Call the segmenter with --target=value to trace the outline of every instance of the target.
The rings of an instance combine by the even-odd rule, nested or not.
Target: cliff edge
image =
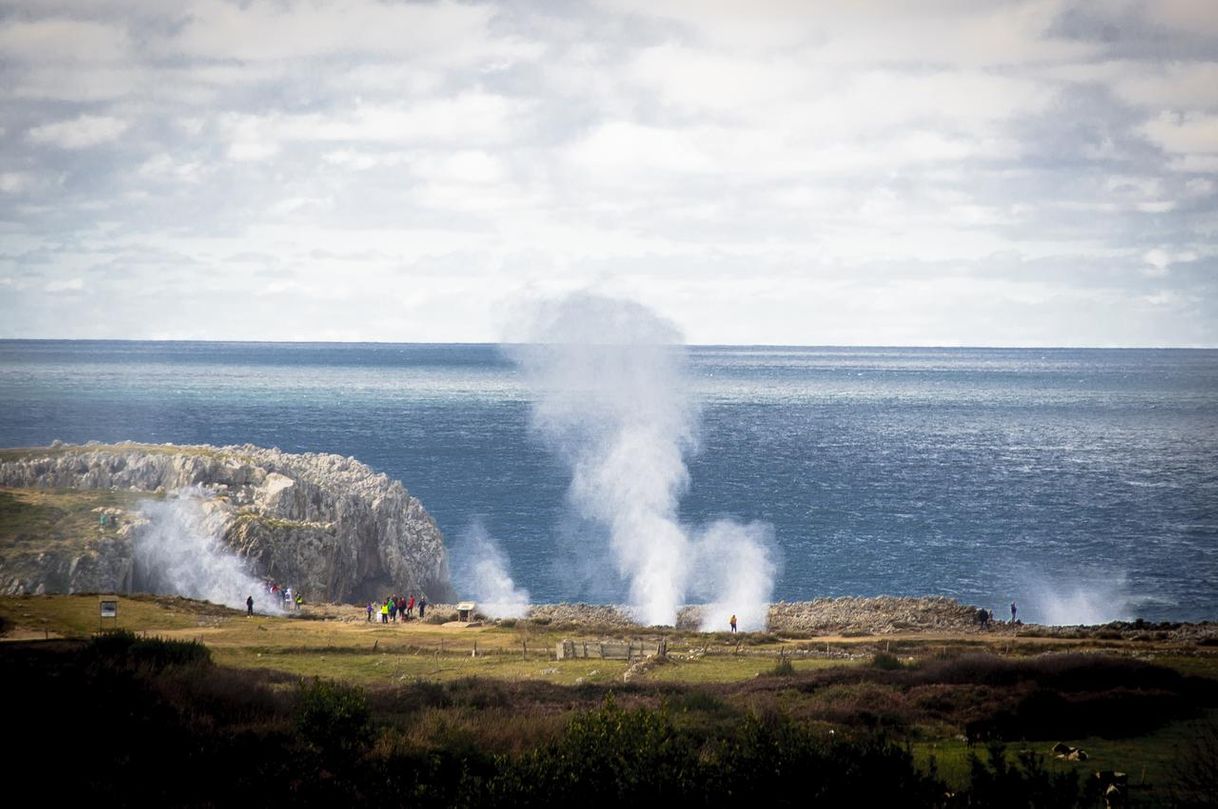
[[[0,450],[0,516],[8,523],[0,550],[0,592],[11,594],[42,592],[129,592],[140,584],[133,547],[148,527],[145,505],[182,490],[191,490],[207,513],[207,523],[224,545],[245,562],[250,573],[290,584],[310,601],[359,601],[382,598],[389,592],[424,592],[437,601],[453,596],[442,535],[423,505],[401,485],[354,459],[330,454],[294,454],[248,445],[229,447],[123,444],[56,445],[50,447]]]

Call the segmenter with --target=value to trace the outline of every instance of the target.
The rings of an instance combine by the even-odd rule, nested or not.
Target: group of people
[[[995,620],[993,610],[987,610],[983,608],[979,608],[977,612],[977,621],[983,629],[987,628]],[[1012,601],[1010,605],[1010,613],[1011,617],[1010,622],[1012,625],[1020,623],[1017,618],[1018,610],[1016,602]]]
[[[303,597],[299,592],[293,593],[291,586],[283,586],[267,578],[264,582],[265,593],[274,600],[279,600],[284,610],[300,610],[303,604]],[[246,598],[247,615],[254,615],[254,600],[252,594]]]
[[[400,616],[403,622],[412,619],[417,600],[412,593],[408,598],[395,594],[386,598],[384,603],[378,604],[369,601],[366,606],[367,622],[374,622],[374,615],[379,614],[381,623],[397,622]],[[426,596],[421,596],[417,602],[419,612],[418,616],[420,620],[424,619],[427,606]]]
[[[303,598],[299,592],[293,593],[291,586],[282,586],[278,583],[271,580],[265,580],[264,585],[267,592],[271,597],[280,599],[283,609],[288,610],[294,609],[299,611],[303,604]]]

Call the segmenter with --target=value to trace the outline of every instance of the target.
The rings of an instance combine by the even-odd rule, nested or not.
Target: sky
[[[0,338],[73,338],[495,342],[510,332],[522,304],[579,290],[632,299],[672,319],[690,342],[811,345],[1218,346],[1218,14],[1211,0],[1069,2],[726,0],[618,0],[484,3],[357,0],[0,0]]]

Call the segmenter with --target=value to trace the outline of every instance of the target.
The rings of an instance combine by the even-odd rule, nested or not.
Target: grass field
[[[783,714],[823,738],[879,733],[910,748],[919,767],[927,769],[933,756],[939,777],[948,785],[968,784],[971,753],[986,758],[985,745],[964,741],[977,727],[1004,727],[1008,751],[1030,750],[1044,756],[1050,773],[1119,770],[1129,774],[1131,795],[1140,806],[1167,805],[1173,765],[1198,734],[1201,721],[1218,721],[1218,648],[1203,644],[1085,639],[953,637],[949,634],[785,639],[764,633],[736,636],[681,631],[559,628],[527,621],[471,626],[414,622],[384,625],[366,622],[360,608],[309,604],[300,615],[266,617],[176,597],[120,596],[117,622],[98,620],[98,595],[0,597],[4,640],[87,639],[102,629],[123,628],[143,637],[204,643],[222,676],[214,687],[238,700],[243,681],[288,697],[302,679],[320,678],[353,684],[368,691],[379,726],[376,756],[414,755],[420,751],[515,754],[558,737],[575,711],[588,710],[613,691],[624,705],[667,711],[678,728],[704,739],[731,735],[749,715]],[[662,637],[668,646],[668,660],[632,667],[628,661],[591,658],[556,660],[555,648],[562,640],[655,642]],[[1049,748],[1060,741],[1088,751],[1087,762],[1053,760]]]

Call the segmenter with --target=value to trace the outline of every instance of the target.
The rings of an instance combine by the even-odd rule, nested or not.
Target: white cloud
[[[442,155],[436,160],[422,160],[415,172],[423,177],[474,185],[494,184],[504,180],[506,172],[502,161],[486,152],[478,150],[464,150],[448,154]]]
[[[449,2],[388,4],[366,0],[348,0],[326,3],[259,0],[238,4],[215,0],[197,0],[192,4],[189,22],[164,46],[173,52],[214,60],[237,60],[252,62],[333,56],[341,54],[405,58],[422,63],[463,64],[532,58],[538,51],[519,39],[494,37],[488,28],[495,11],[495,6]]]
[[[1059,0],[828,3],[817,0],[614,0],[558,7],[480,2],[399,3],[370,0],[186,0],[175,7],[149,0],[49,0],[11,12],[0,39],[7,80],[0,89],[5,244],[0,272],[27,285],[0,298],[0,321],[10,334],[49,328],[46,307],[63,307],[69,328],[130,335],[494,339],[493,312],[517,290],[596,285],[667,307],[698,340],[829,342],[1218,342],[1208,248],[1218,230],[1218,47],[1193,4],[1077,4]],[[87,278],[90,297],[102,301],[119,286],[133,291],[103,324],[67,294],[39,303],[48,286]],[[293,303],[260,315],[240,304],[259,290]],[[317,309],[342,278],[324,333]],[[227,300],[235,308],[210,321],[200,315]],[[122,149],[81,152],[128,137]]]
[[[34,176],[25,172],[4,172],[0,174],[0,192],[11,194],[22,192],[32,187],[34,183]]]
[[[316,143],[371,143],[397,145],[431,143],[458,146],[501,142],[511,137],[520,137],[528,132],[527,106],[503,97],[484,93],[469,93],[450,98],[425,99],[405,106],[370,104],[322,113],[294,114],[269,113],[264,115],[232,114],[222,118],[221,127],[230,143],[229,156],[238,160],[262,160],[277,154],[283,144],[291,142]]]
[[[45,64],[49,62],[86,63],[110,62],[126,58],[130,51],[130,44],[125,30],[118,26],[73,19],[47,19],[34,21],[8,20],[0,28],[0,53],[5,59],[21,62]]]
[[[1167,151],[1175,153],[1208,155],[1218,153],[1218,115],[1208,115],[1197,113],[1180,114],[1176,113],[1163,113],[1143,126],[1144,133],[1154,142]]]
[[[73,119],[32,127],[27,134],[27,139],[34,143],[54,146],[65,149],[82,149],[117,140],[129,127],[129,123],[118,118],[107,116],[82,115]]]
[[[1117,95],[1128,102],[1155,110],[1171,109],[1180,110],[1218,110],[1218,62],[1191,60],[1187,62],[1173,62],[1160,66],[1123,62],[1120,73],[1116,76],[1112,86]]]
[[[1168,275],[1173,264],[1196,261],[1199,256],[1193,251],[1174,252],[1170,250],[1159,248],[1155,248],[1146,252],[1142,257],[1145,264],[1144,274],[1151,277],[1162,277]]]
[[[1190,34],[1201,34],[1211,36],[1218,35],[1218,16],[1214,12],[1213,3],[1209,0],[1154,0],[1139,7],[1150,21]]]
[[[194,184],[199,182],[203,179],[206,169],[201,163],[193,161],[181,161],[166,153],[160,153],[149,158],[137,168],[137,172],[140,176],[153,179],[169,180]]]
[[[44,288],[47,293],[75,292],[83,290],[85,285],[83,279],[79,278],[65,280],[48,282]]]

